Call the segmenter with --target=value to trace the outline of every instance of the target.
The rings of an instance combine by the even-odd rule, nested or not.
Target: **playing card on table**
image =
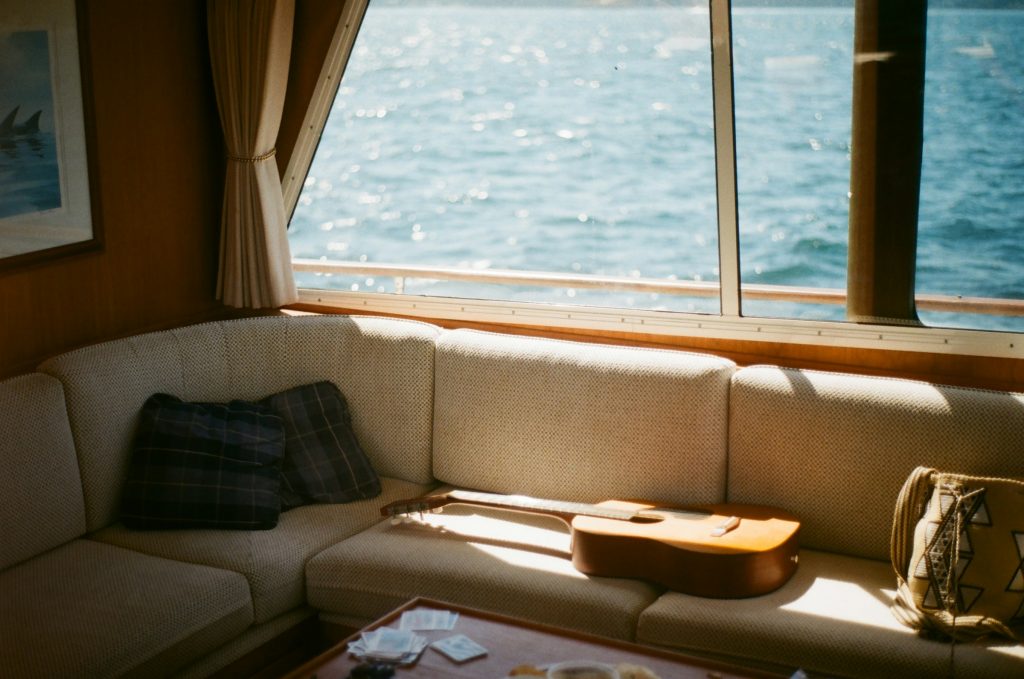
[[[396,661],[402,664],[413,663],[428,643],[426,639],[409,631],[392,629],[387,627],[383,627],[362,634],[360,638],[350,643],[348,648],[351,653],[361,658]]]
[[[475,658],[480,657],[487,654],[487,649],[473,641],[465,635],[460,634],[431,643],[432,647],[456,662],[463,662]]]
[[[387,627],[383,627],[367,633],[363,635],[369,652],[377,656],[391,656],[398,657],[412,650],[416,636],[408,631],[396,630]]]
[[[404,612],[400,620],[400,629],[405,630],[449,630],[453,629],[458,618],[458,613],[444,610],[418,609]]]

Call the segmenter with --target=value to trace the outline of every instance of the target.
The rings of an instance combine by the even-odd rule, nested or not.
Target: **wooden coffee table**
[[[423,598],[416,598],[288,674],[288,679],[344,679],[360,661],[347,653],[347,642],[358,637],[361,632],[384,626],[398,627],[398,621],[404,611],[420,608],[456,611],[460,614],[455,629],[448,631],[416,631],[432,642],[461,632],[488,649],[487,656],[457,664],[428,646],[415,664],[397,668],[395,679],[451,678],[456,679],[502,679],[515,667],[526,664],[540,667],[567,660],[594,660],[614,665],[624,663],[646,666],[662,679],[715,679],[787,676],[754,671],[621,641],[613,640]]]

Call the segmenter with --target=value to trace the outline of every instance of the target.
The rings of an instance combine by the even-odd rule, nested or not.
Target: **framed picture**
[[[79,55],[79,34],[75,0],[5,0],[0,7],[0,270],[101,247],[102,241],[98,220],[94,219],[95,200],[91,194],[85,111]]]

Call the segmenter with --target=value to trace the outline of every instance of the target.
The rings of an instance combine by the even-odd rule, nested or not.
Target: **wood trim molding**
[[[449,329],[466,328],[486,331],[619,345],[688,350],[717,355],[731,360],[741,366],[769,364],[785,367],[913,379],[932,383],[1012,391],[1024,391],[1024,360],[1008,358],[807,345],[788,343],[661,335],[648,333],[581,330],[534,326],[473,322],[397,315],[311,304],[295,304],[286,308],[293,313],[344,314],[405,318],[427,322]]]

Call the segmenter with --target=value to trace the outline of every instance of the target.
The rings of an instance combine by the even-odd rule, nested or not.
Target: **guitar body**
[[[552,515],[569,523],[572,533],[572,564],[580,571],[590,575],[644,579],[682,593],[715,598],[741,598],[765,594],[782,586],[797,569],[799,523],[796,518],[777,509],[755,505],[727,504],[704,505],[675,509],[636,502],[610,501],[592,505],[468,491],[454,490],[442,494],[390,503],[380,511],[394,520],[414,512],[439,511],[448,504],[465,504]]]
[[[662,521],[624,521],[588,516],[576,516],[572,521],[572,563],[578,570],[591,575],[645,579],[678,592],[711,598],[741,598],[765,594],[780,588],[797,569],[799,522],[792,516],[772,508],[754,505],[706,505],[691,509],[712,512],[705,514],[660,509],[648,504],[611,501],[596,506],[640,511],[646,516],[662,516]],[[738,517],[739,525],[720,536],[712,536],[714,529],[731,517]]]

